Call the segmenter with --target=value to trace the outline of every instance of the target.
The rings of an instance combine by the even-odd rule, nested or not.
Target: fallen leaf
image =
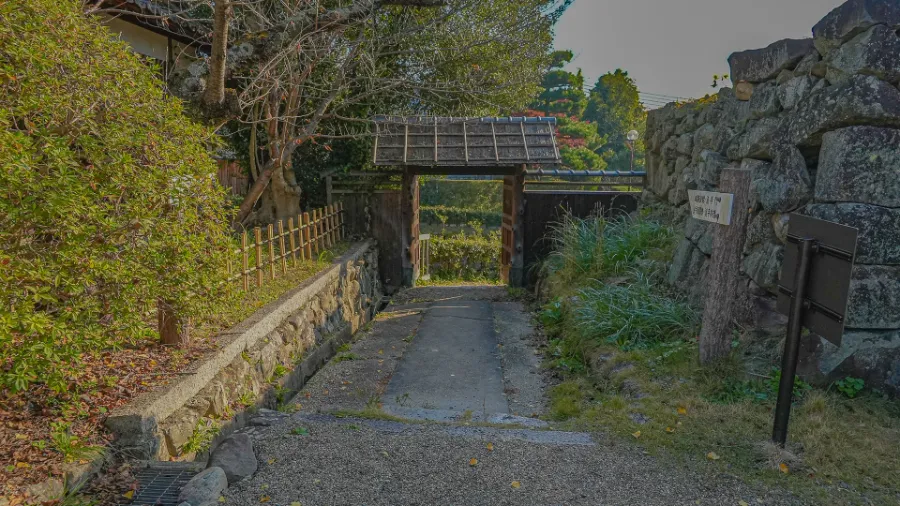
[[[784,463],[780,463],[779,465],[779,469],[782,473],[787,474],[791,473],[790,472],[790,470],[788,466]]]
[[[518,489],[521,487],[521,483],[518,481],[513,481],[511,484],[512,488],[517,489]]]
[[[685,415],[687,414],[687,410],[685,407],[681,407],[681,406],[677,408],[677,413],[680,415]]]
[[[269,496],[265,495],[263,496],[261,496],[259,500],[260,503],[266,503],[270,501],[271,499]]]
[[[124,497],[128,499],[132,499],[134,495],[135,491],[133,490],[129,490],[123,494]]]
[[[271,465],[275,463],[276,461],[275,457],[267,460],[267,464]]]
[[[269,485],[267,484],[262,484],[260,488],[263,490],[267,490],[269,487]]]
[[[740,500],[738,504],[740,506],[750,506],[748,505],[750,504],[743,500]]]
[[[478,464],[478,460],[475,458],[471,458],[469,462],[469,465],[473,467],[477,465]]]
[[[298,501],[294,501],[290,503],[290,506],[302,506],[302,504]]]
[[[219,504],[220,503],[224,503],[226,502],[226,498],[224,496],[220,496],[218,499]]]
[[[637,431],[633,433],[632,432],[632,436],[637,439],[641,437],[641,431]]]
[[[28,440],[29,438],[27,435],[19,433],[15,434],[15,439],[18,440]]]
[[[711,460],[715,461],[720,459],[722,457],[718,456],[715,452],[710,452],[705,456],[710,460]]]
[[[665,431],[668,433],[673,433],[677,430],[675,428],[671,427],[666,427]]]
[[[486,446],[486,447],[488,451],[492,451],[494,450],[494,446],[493,444],[489,442]]]

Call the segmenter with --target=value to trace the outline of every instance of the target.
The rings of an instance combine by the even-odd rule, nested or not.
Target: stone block
[[[900,328],[900,266],[856,265],[854,269],[852,278],[848,308],[847,327],[859,329],[895,329]]]
[[[179,494],[177,503],[187,502],[192,505],[201,505],[210,502],[217,502],[220,495],[224,492],[228,485],[227,479],[223,469],[216,467],[210,467],[193,477],[183,488]]]
[[[730,162],[727,158],[716,152],[710,151],[704,151],[701,155],[701,163],[699,175],[701,186],[709,188],[714,188],[718,187],[722,170],[729,166]]]
[[[845,331],[840,348],[823,339],[817,338],[807,355],[801,357],[801,368],[809,378],[824,386],[847,375],[864,379],[867,387],[881,389],[896,396],[900,394],[900,331],[892,330],[884,331],[851,330]]]
[[[777,137],[802,148],[818,148],[822,142],[822,137],[826,132],[850,126],[865,124],[873,126],[892,127],[900,127],[900,90],[893,86],[872,76],[854,76],[841,84],[825,88],[818,92],[814,92],[796,107],[793,114],[786,119],[783,130]]]
[[[770,243],[766,243],[755,248],[744,258],[743,267],[743,272],[759,286],[765,289],[771,293],[775,293],[777,289],[777,285],[783,260],[784,248],[781,244]]]
[[[794,109],[797,105],[811,93],[814,85],[813,79],[808,76],[804,75],[789,80],[782,84],[777,89],[777,93],[780,104],[784,109],[789,111]]]
[[[900,207],[900,130],[874,127],[850,127],[827,133],[823,136],[815,192],[816,200],[826,202],[859,202],[891,207]]]
[[[679,154],[686,155],[691,155],[693,146],[693,136],[686,133],[677,138],[677,142],[676,149]]]
[[[738,101],[744,102],[748,102],[751,100],[754,93],[754,86],[752,83],[745,81],[741,81],[736,83],[735,90],[735,96]]]
[[[814,50],[813,39],[785,39],[776,42],[762,49],[751,50],[733,53],[728,59],[731,71],[731,77],[735,82],[744,81],[752,83],[759,83],[776,78],[782,70],[794,68],[802,59]]]
[[[752,119],[758,119],[775,116],[781,111],[781,105],[778,96],[778,86],[773,82],[758,85],[750,101],[750,113]]]
[[[813,38],[815,46],[821,55],[826,55],[846,42],[876,25],[885,25],[895,29],[900,28],[900,3],[892,0],[850,0],[836,8],[828,14],[813,27]]]
[[[766,212],[773,212],[786,213],[798,209],[807,203],[812,195],[812,186],[805,160],[799,150],[793,146],[781,144],[777,144],[771,149],[775,153],[773,164],[759,164],[752,174],[751,189],[751,203],[759,203]]]
[[[896,29],[881,25],[876,25],[855,37],[830,53],[825,61],[827,65],[826,78],[832,83],[839,83],[856,74],[872,75],[896,85],[900,79],[900,38]]]
[[[753,158],[767,160],[771,159],[771,149],[776,138],[775,134],[780,129],[781,121],[776,118],[764,118],[755,122],[749,129],[746,134],[741,137],[736,149],[736,153],[728,153],[734,159]]]
[[[900,209],[854,203],[842,204],[816,204],[807,206],[805,213],[813,217],[849,226],[855,228],[859,231],[857,249],[856,264],[900,265]]]

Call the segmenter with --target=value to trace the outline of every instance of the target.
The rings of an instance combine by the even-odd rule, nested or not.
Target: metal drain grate
[[[138,473],[137,478],[139,486],[129,506],[177,506],[177,498],[184,485],[197,474],[195,471],[182,469],[172,469],[146,468]]]

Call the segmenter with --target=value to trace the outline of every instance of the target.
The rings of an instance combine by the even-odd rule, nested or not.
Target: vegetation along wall
[[[859,244],[853,277],[847,329],[840,349],[815,335],[806,337],[801,368],[808,378],[824,382],[848,374],[866,379],[867,384],[896,394],[900,389],[900,88],[900,35],[900,4],[850,0],[830,13],[813,28],[813,39],[777,41],[766,48],[735,53],[729,59],[734,89],[723,89],[717,95],[686,104],[674,103],[650,113],[645,137],[649,183],[642,204],[672,219],[684,234],[669,268],[667,281],[701,304],[712,246],[712,225],[689,218],[688,189],[716,191],[723,167],[740,167],[752,170],[751,196],[752,212],[747,233],[742,270],[743,315],[758,327],[770,327],[774,337],[785,322],[774,311],[774,301],[791,213],[799,213],[859,228]]]

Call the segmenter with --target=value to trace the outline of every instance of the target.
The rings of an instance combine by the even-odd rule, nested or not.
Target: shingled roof
[[[471,118],[437,117],[399,117],[379,116],[374,118],[376,131],[374,154],[374,164],[384,166],[454,167],[503,167],[523,165],[560,165],[560,157],[555,137],[556,118],[493,117]]]

